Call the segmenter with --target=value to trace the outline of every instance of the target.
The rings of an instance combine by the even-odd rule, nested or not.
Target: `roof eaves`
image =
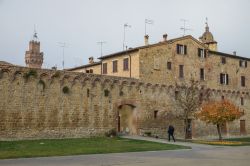
[[[204,43],[201,42],[192,36],[190,35],[186,35],[188,36],[185,36],[177,38],[172,39],[167,42],[172,43],[173,43],[177,41],[183,40],[184,39],[188,39],[189,38],[193,40],[198,44],[204,46],[202,47],[206,47]]]
[[[250,61],[250,58],[239,56],[225,53],[216,51],[213,51],[209,50],[210,53],[217,55],[228,57],[238,59],[246,60]]]
[[[123,51],[118,52],[111,54],[100,57],[97,59],[102,59],[100,60],[112,57],[117,56],[128,53],[134,52],[139,50],[139,47],[135,47],[137,48],[130,49]]]
[[[124,51],[118,52],[111,54],[100,57],[97,59],[102,59],[100,60],[112,57],[121,55],[127,53],[138,51],[140,49],[148,48],[164,44],[169,43],[170,43],[170,44],[175,42],[181,40],[188,38],[192,39],[193,40],[197,43],[203,46],[203,47],[207,47],[205,45],[190,35],[186,35],[188,36],[183,36],[181,37],[168,40],[166,41],[168,42],[164,42],[164,41],[148,45],[141,46],[133,48],[134,49],[129,49]]]
[[[102,63],[100,62],[95,62],[91,64],[88,64],[76,67],[67,69],[65,70],[70,71],[75,70],[88,67],[99,65]]]

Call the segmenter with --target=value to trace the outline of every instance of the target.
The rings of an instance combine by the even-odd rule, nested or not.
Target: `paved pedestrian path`
[[[136,136],[132,136],[128,135],[130,136],[122,136],[122,138],[134,139],[138,140],[142,140],[155,142],[171,144],[186,146],[188,146],[192,148],[193,149],[211,149],[223,147],[224,146],[217,146],[211,145],[199,144],[188,142],[180,141],[182,142],[178,141],[174,142],[173,141],[172,139],[170,142],[166,139],[162,139],[150,137]]]

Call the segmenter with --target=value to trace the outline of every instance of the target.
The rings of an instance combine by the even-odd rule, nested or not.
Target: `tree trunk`
[[[217,129],[219,137],[220,142],[222,140],[221,129],[219,124],[217,124]]]

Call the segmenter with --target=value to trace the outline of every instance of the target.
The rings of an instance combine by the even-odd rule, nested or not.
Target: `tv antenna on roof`
[[[180,28],[183,32],[183,36],[185,36],[186,32],[186,31],[190,31],[193,30],[186,27],[186,22],[188,22],[188,20],[184,19],[179,20],[183,22],[183,26]]]
[[[124,24],[124,28],[123,41],[123,50],[125,50],[125,44],[126,32],[126,28],[132,28],[130,27],[132,26],[127,23]]]
[[[145,19],[145,37],[147,34],[147,30],[146,32],[147,28],[147,24],[152,24],[150,25],[154,24],[154,21],[149,19]]]
[[[101,58],[103,54],[103,44],[106,44],[108,42],[104,41],[100,41],[96,43],[99,45],[100,45],[101,49]]]
[[[67,46],[68,45],[64,42],[58,42],[60,48],[61,46],[62,50],[62,58],[63,56],[62,65],[63,70],[64,68],[64,64],[65,66],[64,59],[64,51]]]

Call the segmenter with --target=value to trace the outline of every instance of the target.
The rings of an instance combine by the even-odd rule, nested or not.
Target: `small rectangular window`
[[[90,95],[90,91],[91,90],[87,89],[87,97],[91,96]]]
[[[154,119],[157,119],[158,111],[156,109],[154,112]]]
[[[117,64],[117,60],[114,60],[113,63],[113,73],[119,72],[118,71],[118,69],[117,66],[118,68]]]
[[[90,71],[88,70],[86,70],[86,73],[90,73]]]
[[[178,98],[179,92],[177,91],[175,91],[175,100],[179,99]]]
[[[221,57],[221,62],[222,64],[226,64],[226,58],[225,57]]]
[[[107,90],[104,90],[104,96],[107,97],[109,96],[109,90],[105,89]]]
[[[203,93],[200,93],[199,98],[199,102],[202,103],[203,99]]]
[[[102,67],[103,73],[103,74],[107,74],[107,63],[103,63],[103,69]]]
[[[93,73],[93,69],[91,69],[90,68],[89,73]]]
[[[241,76],[241,86],[244,87],[245,87],[245,76]]]
[[[244,105],[244,98],[243,97],[239,98],[241,99],[241,105]]]
[[[239,60],[239,66],[242,67],[242,65],[243,61],[241,60]]]
[[[184,65],[179,65],[179,78],[184,78]]]
[[[167,62],[167,69],[170,70],[172,69],[171,62]]]
[[[226,98],[223,96],[221,96],[221,99],[224,100]]]
[[[129,70],[129,66],[128,62],[129,64],[129,60],[130,59],[127,58],[123,59],[123,70],[125,71]]]
[[[204,68],[201,68],[200,71],[200,80],[205,80],[205,75]]]

